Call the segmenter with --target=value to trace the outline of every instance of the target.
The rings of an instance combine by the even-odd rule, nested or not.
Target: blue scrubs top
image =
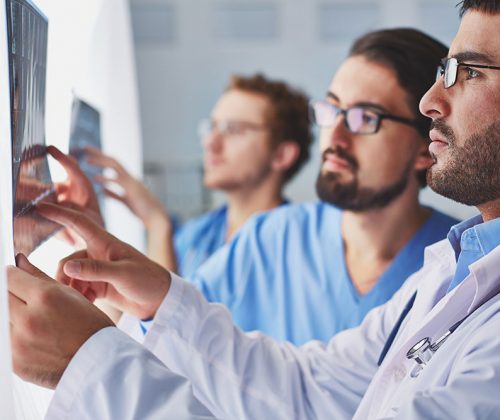
[[[287,340],[299,345],[313,339],[326,341],[340,331],[358,325],[370,309],[386,302],[400,287],[409,275],[421,268],[425,247],[445,237],[452,225],[458,221],[434,210],[430,218],[401,250],[373,288],[362,296],[352,284],[346,267],[341,229],[341,210],[327,204],[320,202],[310,204],[290,205],[255,217],[245,225],[231,242],[216,253],[199,269],[191,279],[210,301],[224,303],[232,313],[234,322],[245,331],[259,330],[279,340]]]
[[[202,264],[216,251],[224,245],[227,231],[227,205],[220,208],[188,221],[177,230],[174,237],[174,245],[176,256],[178,273],[183,277],[190,278]]]

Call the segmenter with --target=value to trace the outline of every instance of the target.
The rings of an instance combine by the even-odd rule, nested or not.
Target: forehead
[[[212,112],[212,117],[216,119],[226,119],[241,120],[251,122],[260,123],[265,120],[270,108],[269,100],[262,94],[244,91],[235,89],[231,89],[222,95],[217,102]]]
[[[338,70],[330,84],[329,91],[339,98],[341,107],[347,107],[362,103],[372,103],[377,104],[385,108],[387,112],[410,115],[412,114],[408,101],[408,94],[400,85],[396,75],[393,70],[384,65],[370,61],[362,56],[355,56],[347,59]]]
[[[450,49],[449,56],[452,57],[458,54],[467,53],[479,53],[490,57],[491,64],[500,65],[500,14],[488,14],[472,10],[467,12],[463,17],[457,34],[451,45]]]

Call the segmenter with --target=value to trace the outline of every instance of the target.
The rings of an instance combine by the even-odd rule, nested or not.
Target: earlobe
[[[278,171],[285,171],[294,165],[297,160],[299,156],[299,148],[298,144],[294,141],[289,140],[279,143],[275,149],[273,154],[273,158],[271,166],[273,170]]]

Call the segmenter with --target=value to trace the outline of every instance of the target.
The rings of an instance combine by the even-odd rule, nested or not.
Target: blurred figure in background
[[[226,90],[215,105],[210,118],[201,122],[199,128],[204,154],[204,183],[207,188],[223,191],[227,196],[227,204],[215,210],[189,221],[174,232],[172,221],[160,201],[138,180],[133,177],[113,158],[93,149],[88,150],[88,163],[114,170],[115,177],[104,177],[100,178],[108,195],[124,203],[145,225],[148,237],[148,256],[166,268],[189,278],[203,262],[232,237],[254,213],[270,210],[287,202],[282,194],[285,184],[293,178],[308,159],[312,136],[308,114],[308,99],[304,93],[289,86],[283,82],[270,80],[260,74],[251,77],[233,76]],[[117,186],[123,193],[116,193]]]

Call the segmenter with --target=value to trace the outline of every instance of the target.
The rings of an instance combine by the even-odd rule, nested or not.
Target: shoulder
[[[316,225],[318,223],[322,223],[326,218],[329,222],[334,218],[340,217],[341,211],[332,206],[322,202],[315,202],[311,203],[307,203],[283,205],[276,209],[271,211],[254,216],[247,224],[240,234],[244,235],[254,231],[277,231],[296,226]]]
[[[218,228],[226,222],[227,208],[225,205],[214,210],[188,220],[183,224],[178,229],[175,234],[177,236],[182,236],[191,233],[197,232],[205,229],[211,227],[216,227]]]
[[[431,215],[423,226],[420,230],[420,237],[429,244],[433,243],[446,237],[452,226],[453,226],[460,222],[459,220],[452,217],[435,209],[431,208]]]
[[[431,207],[432,213],[430,220],[434,225],[438,225],[445,226],[449,228],[450,228],[454,225],[460,222],[461,221],[457,219],[436,209],[432,208]]]

